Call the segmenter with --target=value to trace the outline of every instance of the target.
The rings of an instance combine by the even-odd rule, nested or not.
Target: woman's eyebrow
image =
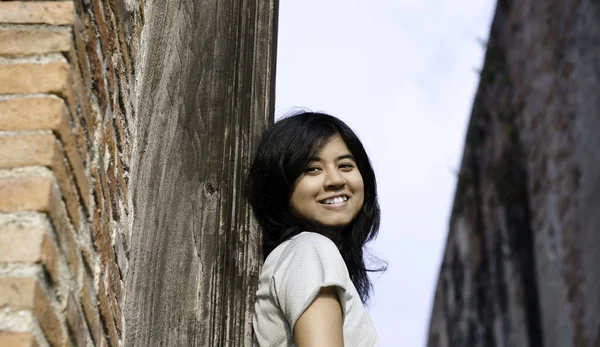
[[[352,154],[343,154],[345,155],[338,156],[336,159],[336,161],[338,161],[346,159],[350,159],[354,161],[356,161]]]
[[[350,160],[356,161],[353,155],[348,153],[337,157],[334,161],[338,161],[346,159],[352,159]],[[317,162],[322,161],[322,158],[318,157],[319,156],[314,156],[309,159],[309,163],[312,162]]]

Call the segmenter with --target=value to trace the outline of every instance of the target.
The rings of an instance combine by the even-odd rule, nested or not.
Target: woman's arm
[[[342,327],[343,323],[342,311],[339,298],[335,287],[323,287],[309,307],[301,314],[296,323],[294,329],[294,338],[295,342],[298,347],[319,347],[323,346],[332,347],[344,347]]]

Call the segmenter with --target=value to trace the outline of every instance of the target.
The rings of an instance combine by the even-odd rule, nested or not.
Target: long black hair
[[[355,133],[342,121],[328,114],[309,112],[301,112],[283,118],[270,127],[264,134],[258,147],[257,152],[246,179],[246,197],[262,229],[263,255],[265,259],[273,249],[288,239],[304,231],[316,232],[326,236],[336,243],[348,269],[350,277],[364,304],[368,301],[372,287],[368,271],[385,271],[385,266],[377,269],[368,269],[365,265],[363,249],[366,243],[374,239],[377,235],[380,223],[380,209],[378,203],[375,174],[365,149]],[[313,224],[299,219],[291,213],[289,201],[294,189],[296,181],[304,171],[311,158],[335,135],[340,136],[356,160],[356,164],[364,183],[364,203],[358,215],[342,232],[329,230],[325,226]]]

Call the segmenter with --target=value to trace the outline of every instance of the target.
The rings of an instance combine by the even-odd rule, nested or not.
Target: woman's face
[[[293,214],[304,220],[334,229],[340,230],[347,226],[359,213],[364,202],[364,187],[363,180],[352,155],[340,136],[336,134],[325,145],[317,155],[309,163],[304,173],[297,179],[294,190],[290,199],[290,206]]]

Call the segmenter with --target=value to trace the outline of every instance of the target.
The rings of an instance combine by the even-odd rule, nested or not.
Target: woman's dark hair
[[[368,269],[365,265],[363,250],[366,243],[374,239],[377,235],[380,223],[380,209],[378,204],[375,175],[367,154],[361,142],[352,130],[343,122],[337,118],[323,113],[303,112],[283,118],[275,123],[264,133],[246,180],[246,197],[262,229],[263,255],[265,259],[275,247],[292,237],[304,231],[312,231],[329,237],[338,247],[348,269],[350,277],[360,296],[363,303],[367,302],[372,288],[368,272],[385,270],[385,266],[378,269]],[[355,219],[340,233],[297,218],[291,213],[289,202],[297,180],[304,171],[311,158],[336,134],[340,136],[356,160],[356,164],[364,183],[364,202],[361,210]]]

